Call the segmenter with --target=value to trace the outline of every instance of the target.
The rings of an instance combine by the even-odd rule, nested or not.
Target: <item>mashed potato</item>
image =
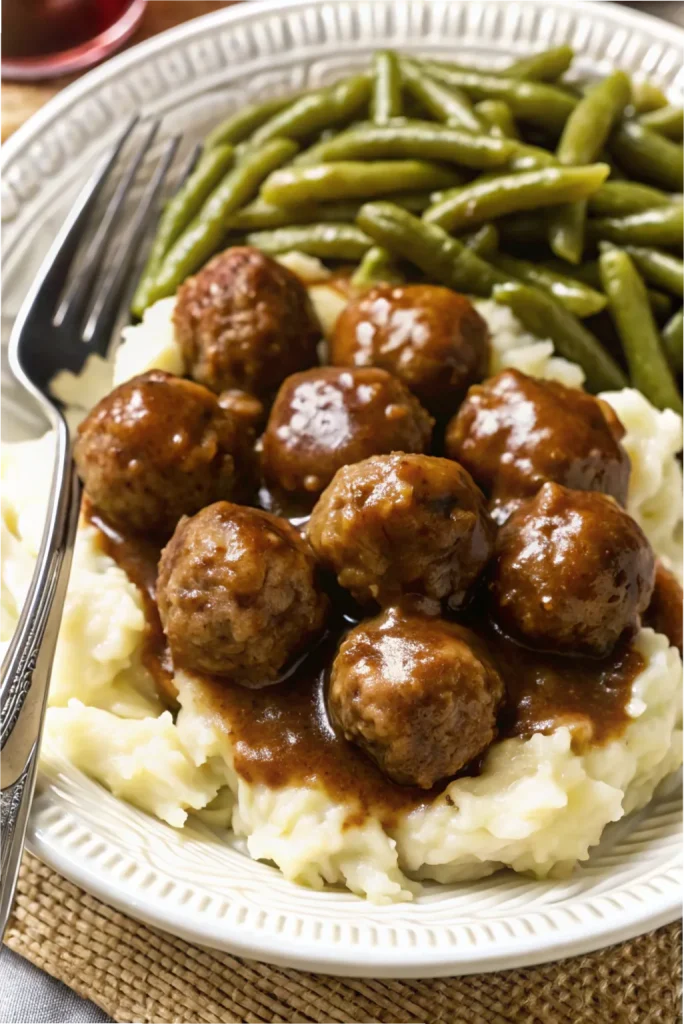
[[[230,728],[211,713],[199,682],[178,673],[180,708],[176,721],[160,705],[139,657],[145,620],[138,592],[99,545],[97,531],[81,523],[53,676],[44,751],[64,756],[116,794],[179,828],[191,810],[244,836],[251,857],[274,862],[289,880],[315,887],[336,882],[378,903],[410,900],[419,890],[419,878],[453,882],[481,877],[505,866],[541,877],[565,874],[586,857],[608,823],[647,803],[659,781],[681,764],[681,659],[664,637],[644,628],[635,640],[646,665],[634,681],[628,711],[631,721],[620,738],[580,755],[572,751],[570,730],[563,726],[550,735],[508,739],[490,747],[480,776],[455,780],[430,806],[407,813],[390,832],[372,817],[354,827],[343,827],[349,809],[317,787],[291,786],[275,790],[245,782],[234,770]],[[656,411],[639,392],[628,389],[603,395],[626,426],[625,444],[633,462],[628,506],[659,554],[678,572],[681,560],[681,472],[675,456],[681,445],[681,419],[673,413]],[[3,506],[2,639],[10,638],[29,582],[39,544],[52,460],[52,438],[5,447],[2,454]],[[85,378],[63,374],[53,388],[77,407],[74,420],[108,387],[153,367],[183,372],[171,322],[174,300],[163,300],[148,310],[140,326],[127,328],[111,369],[96,363],[89,367]],[[510,309],[489,301],[477,302],[492,331],[492,373],[507,366],[577,387],[584,381],[580,368],[554,355],[552,342],[526,334]],[[326,333],[331,331],[345,299],[326,283],[327,272],[321,264],[290,254],[288,265],[309,282],[311,296]],[[30,459],[33,473],[21,472]]]

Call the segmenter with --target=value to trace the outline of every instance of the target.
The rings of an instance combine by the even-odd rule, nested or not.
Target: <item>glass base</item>
[[[1,72],[3,80],[26,81],[54,78],[76,71],[84,70],[105,59],[123,44],[134,32],[140,23],[148,0],[135,0],[117,21],[104,31],[87,42],[76,47],[53,54],[22,58],[1,58]]]

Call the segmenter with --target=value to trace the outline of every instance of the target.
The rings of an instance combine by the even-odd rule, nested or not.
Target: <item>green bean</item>
[[[206,200],[190,224],[174,243],[164,259],[150,296],[150,301],[173,294],[182,281],[201,266],[220,246],[226,234],[226,225],[230,214],[249,201],[257,191],[261,182],[272,171],[294,155],[297,150],[295,143],[285,139],[275,139],[255,149],[240,164],[227,174]]]
[[[667,139],[636,121],[626,121],[611,133],[610,150],[618,161],[632,176],[674,192],[681,192],[684,163],[682,146]]]
[[[131,312],[139,318],[150,304],[155,280],[166,254],[172,245],[197,213],[209,195],[226,173],[233,162],[233,147],[228,145],[217,145],[202,156],[194,170],[166,205],[160,219],[147,261],[131,303]]]
[[[538,265],[554,272],[564,274],[587,285],[596,290],[602,289],[601,277],[597,260],[586,261],[579,266],[575,266],[568,268],[564,261],[558,260],[544,260]],[[672,305],[670,297],[662,292],[652,289],[648,289],[649,302],[657,319],[663,320],[669,315]]]
[[[673,372],[677,374],[681,373],[683,368],[684,344],[684,312],[681,307],[661,329],[661,338],[665,352]]]
[[[400,284],[404,280],[402,275],[397,270],[393,263],[391,255],[383,246],[373,245],[365,254],[351,280],[352,285],[358,289],[367,289],[378,283]]]
[[[672,201],[672,197],[665,192],[646,185],[627,181],[614,181],[608,180],[589,200],[589,213],[599,216],[619,217],[645,211],[645,210],[669,205]]]
[[[374,78],[371,110],[373,119],[376,124],[385,124],[392,118],[402,115],[402,77],[397,56],[393,51],[375,51],[373,58],[373,66]]]
[[[270,255],[275,255],[293,250],[297,250],[322,259],[359,260],[372,245],[372,241],[357,225],[338,223],[324,223],[281,228],[272,231],[254,232],[247,235],[247,244],[253,246]]]
[[[536,263],[502,255],[491,257],[494,265],[513,278],[538,287],[550,294],[567,309],[581,319],[595,315],[605,308],[607,301],[605,296],[591,287],[567,275],[558,273]]]
[[[653,131],[675,142],[681,142],[684,134],[684,110],[680,107],[670,105],[644,114],[640,117],[641,124]]]
[[[499,237],[497,228],[492,224],[484,224],[479,229],[468,236],[464,236],[462,240],[466,246],[479,256],[488,259],[497,253],[499,244]]]
[[[427,73],[448,85],[459,87],[476,102],[485,99],[500,99],[507,103],[516,118],[560,133],[570,113],[578,101],[560,89],[546,84],[518,80],[485,73],[472,69],[449,67],[427,60],[421,64]]]
[[[550,166],[559,166],[555,154],[540,147],[520,142],[516,147],[512,155],[507,162],[505,169],[511,171],[525,171]]]
[[[208,150],[218,145],[227,144],[235,145],[242,142],[264,123],[285,108],[294,102],[294,97],[272,99],[250,105],[237,112],[219,124],[209,133],[204,143],[204,149]]]
[[[630,80],[623,71],[616,71],[587,92],[568,117],[556,151],[558,162],[562,165],[574,165],[589,164],[596,159],[617,119],[621,116],[630,98]],[[549,219],[549,240],[552,250],[559,256],[573,264],[580,263],[583,251],[587,203],[581,200],[571,205],[559,208]]]
[[[517,60],[508,66],[502,73],[505,77],[537,81],[554,81],[562,75],[569,67],[574,57],[574,51],[569,45],[563,45]]]
[[[391,203],[379,202],[365,204],[361,209],[356,221],[366,233],[396,257],[409,261],[419,268],[431,279],[456,290],[485,296],[489,295],[493,286],[506,280],[502,274],[457,240],[435,225],[428,224]]]
[[[649,79],[646,78],[632,82],[632,102],[635,109],[638,114],[646,113],[664,107],[668,105],[668,100],[664,92]]]
[[[682,413],[682,402],[663,350],[659,334],[647,298],[645,285],[628,254],[615,247],[600,253],[599,264],[604,290],[608,298],[610,311],[623,347],[632,383],[658,408],[672,408]]]
[[[408,90],[432,116],[443,122],[477,133],[487,133],[487,123],[477,116],[469,99],[460,89],[446,86],[424,74],[420,67],[410,60],[402,59],[401,64],[402,76]]]
[[[371,88],[370,76],[362,74],[353,76],[333,86],[311,92],[300,97],[264,123],[252,136],[252,143],[258,145],[276,138],[285,138],[300,140],[333,124],[337,124],[352,117],[368,100]]]
[[[313,223],[345,223],[354,222],[363,200],[346,200],[317,204],[309,203],[296,207],[292,206],[286,207],[268,203],[259,197],[230,217],[227,227],[233,231],[244,231],[267,230],[283,227]],[[421,213],[430,205],[432,193],[428,191],[399,193],[392,195],[392,202],[414,213]]]
[[[664,323],[672,313],[673,301],[670,295],[656,289],[648,288],[647,293],[648,298],[654,317],[658,323]]]
[[[635,264],[640,273],[646,281],[679,297],[684,295],[684,264],[682,260],[668,253],[652,248],[628,245],[623,247]],[[610,243],[601,242],[599,247],[601,252],[606,251],[612,247]]]
[[[618,243],[651,246],[674,246],[681,247],[682,237],[684,229],[684,206],[680,203],[673,203],[666,207],[660,207],[618,218],[599,218],[589,222],[589,230],[591,238],[612,241]]]
[[[436,164],[417,160],[367,162],[347,161],[309,166],[293,166],[274,172],[264,184],[261,193],[264,200],[285,206],[311,202],[353,198],[366,198],[411,189],[425,189],[445,187],[453,182],[454,176],[450,171]]]
[[[501,219],[497,225],[502,239],[504,243],[524,246],[542,244],[548,244],[548,221],[541,212],[536,214],[532,213],[515,214]]]
[[[493,297],[499,303],[510,307],[515,315],[530,332],[538,337],[550,337],[559,356],[580,364],[586,376],[586,387],[593,392],[620,389],[627,383],[622,370],[594,336],[575,317],[549,295],[530,285],[512,282],[494,288]]]
[[[457,231],[486,220],[523,210],[528,210],[583,198],[594,192],[607,177],[609,170],[606,165],[597,164],[578,168],[546,168],[500,176],[494,179],[480,181],[455,189],[444,199],[426,210],[424,218],[427,222],[437,224],[449,231]]]
[[[342,160],[407,159],[434,159],[478,169],[502,165],[514,152],[515,144],[508,140],[493,138],[486,135],[476,135],[456,127],[418,120],[403,119],[390,125],[378,126],[364,124],[348,129],[329,141],[313,147],[305,157],[297,161],[298,165],[334,162]]]
[[[475,111],[480,119],[490,126],[491,130],[501,137],[516,140],[520,139],[515,120],[507,104],[503,100],[490,99],[481,101],[475,105]]]

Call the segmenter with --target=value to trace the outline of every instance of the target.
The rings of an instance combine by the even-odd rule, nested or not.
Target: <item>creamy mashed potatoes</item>
[[[578,860],[586,859],[606,824],[647,803],[658,783],[681,764],[681,659],[663,636],[643,628],[635,641],[646,665],[634,679],[628,713],[630,721],[621,737],[580,754],[573,752],[570,729],[562,726],[549,735],[507,739],[489,748],[480,776],[455,780],[428,806],[404,813],[390,831],[370,816],[360,825],[344,827],[349,808],[315,786],[288,786],[278,789],[248,783],[234,771],[230,728],[213,714],[198,682],[181,674],[177,676],[181,707],[176,720],[162,708],[140,659],[145,617],[137,590],[101,547],[96,529],[81,523],[50,693],[44,750],[58,752],[119,796],[179,828],[193,810],[215,824],[229,824],[245,838],[251,857],[275,862],[288,879],[314,887],[337,882],[378,903],[411,899],[419,890],[419,878],[453,881],[478,878],[506,866],[542,877],[567,873]],[[612,405],[628,431],[624,441],[632,462],[628,509],[647,534],[657,553],[678,573],[681,562],[682,473],[675,457],[681,445],[681,419],[672,412],[659,412],[637,391],[627,389],[601,396]],[[17,620],[38,550],[52,462],[52,438],[4,447],[2,454],[2,640],[7,643]],[[113,385],[156,366],[177,374],[183,369],[171,322],[174,300],[166,299],[149,309],[140,325],[127,329],[112,364],[90,363],[84,378],[62,373],[53,389],[74,407],[73,422]],[[476,302],[492,333],[492,373],[506,367],[578,387],[584,379],[580,368],[554,355],[552,343],[525,333],[510,309],[489,301]],[[309,282],[311,297],[327,333],[346,301],[327,281],[328,273],[319,262],[292,253],[284,261]]]

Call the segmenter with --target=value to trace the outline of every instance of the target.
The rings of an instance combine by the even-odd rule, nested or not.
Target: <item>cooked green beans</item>
[[[616,71],[586,93],[568,117],[556,151],[558,162],[567,166],[589,164],[597,158],[615,122],[622,114],[631,96],[630,80],[624,72]],[[556,213],[551,215],[549,227],[549,242],[553,251],[570,263],[579,263],[583,252],[586,214],[586,203],[581,200],[568,207],[560,208]]]
[[[370,75],[362,74],[348,78],[336,85],[306,94],[295,100],[263,124],[254,134],[251,139],[252,144],[262,144],[277,138],[300,140],[331,125],[350,119],[369,99],[371,88]]]
[[[286,207],[269,203],[259,197],[229,218],[228,226],[231,231],[249,231],[268,230],[276,228],[313,223],[348,223],[354,221],[363,200],[343,200],[318,204],[308,203],[296,207],[292,206]],[[426,191],[392,194],[392,202],[414,213],[422,213],[431,203],[431,197],[434,193]]]
[[[627,382],[621,369],[593,335],[569,312],[553,298],[535,287],[521,283],[508,283],[494,288],[493,297],[497,302],[509,306],[527,329],[538,337],[550,337],[559,355],[580,365],[586,376],[586,387],[593,392],[623,388]]]
[[[509,65],[502,73],[506,77],[510,78],[525,79],[531,81],[554,81],[562,75],[569,67],[574,57],[574,50],[569,45],[562,45],[518,60]]]
[[[624,249],[632,259],[640,273],[646,281],[675,295],[681,297],[684,293],[684,264],[682,260],[670,254],[652,248],[637,246],[623,246]],[[610,243],[601,243],[600,248],[602,252],[611,248]]]
[[[426,211],[423,217],[427,222],[437,224],[449,231],[457,231],[489,219],[524,210],[530,210],[583,198],[593,193],[608,176],[609,168],[605,165],[598,164],[579,168],[546,168],[500,176],[456,189]]]
[[[681,191],[684,168],[683,147],[667,139],[636,121],[625,121],[611,134],[610,149],[620,165],[634,177],[673,192]]]
[[[272,231],[256,232],[247,235],[247,244],[253,246],[270,255],[275,255],[295,250],[323,259],[358,260],[372,247],[372,241],[357,225],[349,224],[324,223],[280,228]]]
[[[501,137],[515,140],[519,139],[519,133],[512,112],[506,103],[502,100],[490,99],[481,101],[475,105],[474,109],[480,120],[485,122],[493,132]]]
[[[209,195],[229,169],[233,161],[233,147],[228,145],[217,145],[204,154],[191,174],[165,206],[150,251],[146,265],[137,286],[131,305],[131,312],[139,318],[150,303],[154,290],[155,280],[166,254],[172,245],[197,213]]]
[[[672,201],[672,197],[665,192],[646,185],[627,181],[614,181],[608,180],[589,199],[589,212],[596,216],[619,217],[636,213],[640,213],[648,209],[669,205]]]
[[[641,124],[653,131],[675,142],[681,142],[684,134],[684,110],[680,107],[670,105],[647,113],[640,117]]]
[[[616,248],[611,248],[601,253],[599,264],[604,291],[608,297],[610,311],[623,347],[629,370],[631,382],[658,408],[671,408],[682,413],[682,402],[663,350],[659,334],[648,301],[645,285],[628,254]]]
[[[564,274],[584,283],[595,290],[603,289],[597,260],[586,261],[580,266],[568,267],[564,261],[558,260],[546,260],[537,265],[546,268],[556,273]],[[652,289],[648,289],[648,297],[656,319],[665,320],[671,311],[672,305],[670,297],[662,292]]]
[[[310,166],[293,166],[274,172],[263,185],[261,194],[264,200],[280,205],[287,206],[349,198],[369,198],[398,191],[438,188],[446,187],[455,181],[453,173],[437,164],[416,160],[378,161],[370,162],[346,161]]]
[[[441,125],[426,121],[405,119],[385,126],[366,124],[354,127],[312,148],[297,164],[301,166],[346,160],[407,159],[434,159],[478,169],[500,166],[514,153],[516,144],[510,141],[472,133],[449,125]]]
[[[539,264],[503,255],[491,256],[493,264],[512,278],[538,287],[552,295],[567,309],[580,318],[590,317],[604,309],[607,301],[605,296],[591,287],[564,274],[559,273]]]
[[[659,109],[668,105],[668,100],[663,91],[648,78],[633,80],[632,87],[632,102],[635,109],[636,113],[641,114]]]
[[[403,58],[401,62],[402,76],[408,90],[430,114],[440,120],[476,133],[486,133],[487,123],[477,116],[469,99],[459,88],[450,88],[442,83],[430,78],[412,61]]]
[[[663,347],[673,372],[678,374],[682,372],[684,357],[684,311],[680,308],[662,328],[661,335]]]
[[[672,246],[681,247],[682,237],[684,229],[684,206],[681,202],[672,204],[618,218],[600,218],[590,221],[590,231],[593,238],[627,244],[651,246]]]
[[[515,117],[550,130],[560,133],[569,115],[576,105],[577,100],[562,90],[542,83],[523,81],[480,72],[473,69],[448,67],[431,61],[425,61],[420,65],[428,74],[447,84],[461,89],[475,101],[493,98],[505,101]]]
[[[479,256],[488,259],[497,252],[499,244],[499,236],[496,227],[492,224],[485,224],[476,231],[462,239],[465,245]]]
[[[366,203],[361,209],[356,221],[367,234],[396,257],[410,261],[432,279],[454,289],[485,296],[489,295],[495,284],[505,281],[506,277],[461,243],[435,225],[427,224],[391,203]]]
[[[174,293],[179,284],[190,274],[196,270],[217,250],[226,234],[226,226],[230,214],[251,199],[266,176],[277,167],[292,157],[297,150],[295,143],[285,139],[275,139],[270,142],[256,148],[233,170],[227,174],[206,200],[190,224],[174,243],[165,257],[150,293],[150,302]]]
[[[397,270],[392,261],[391,254],[384,248],[380,246],[372,246],[365,254],[350,281],[355,288],[362,289],[369,288],[376,284],[382,283],[399,284],[404,280]]]
[[[276,114],[294,102],[294,96],[286,99],[278,98],[250,105],[232,115],[214,128],[207,137],[204,144],[205,151],[218,145],[225,144],[235,145],[244,141],[257,129]]]
[[[385,124],[393,118],[402,115],[402,77],[397,56],[393,51],[376,51],[373,58],[373,68],[374,78],[371,108],[372,117],[376,124]]]

